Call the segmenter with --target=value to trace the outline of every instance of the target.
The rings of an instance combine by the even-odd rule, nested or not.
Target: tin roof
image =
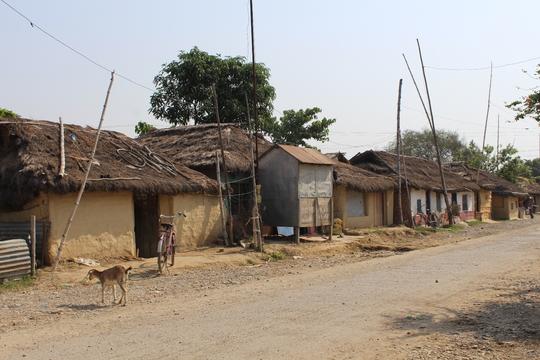
[[[294,146],[286,145],[275,145],[274,148],[280,148],[295,158],[301,163],[307,164],[330,165],[334,165],[334,161],[329,158],[316,149],[308,148],[302,148]]]

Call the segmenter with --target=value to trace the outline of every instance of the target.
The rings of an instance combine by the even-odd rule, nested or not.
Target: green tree
[[[20,118],[20,115],[19,115],[12,111],[7,109],[1,108],[0,109],[0,117],[7,118]]]
[[[261,128],[263,132],[270,136],[273,142],[277,144],[310,147],[305,140],[312,139],[323,142],[328,141],[329,130],[329,126],[336,122],[336,119],[329,119],[325,118],[318,120],[317,114],[323,111],[319,108],[315,107],[297,111],[291,110],[285,110],[282,117],[278,120],[274,117],[263,123]]]
[[[189,52],[181,51],[178,56],[178,60],[165,64],[160,72],[153,80],[157,91],[151,96],[149,112],[158,119],[166,121],[174,125],[188,125],[191,121],[195,124],[214,123],[216,119],[212,88],[214,83],[218,99],[220,120],[225,123],[235,123],[247,129],[246,110],[246,94],[250,109],[250,114],[254,115],[253,98],[252,63],[246,63],[245,57],[221,57],[221,55],[211,55],[195,47]],[[262,63],[256,63],[255,68],[257,87],[257,111],[260,119],[269,119],[273,112],[273,102],[275,98],[275,89],[269,84],[270,72]]]
[[[526,117],[530,117],[540,123],[540,91],[537,87],[529,95],[521,97],[520,99],[506,105],[506,107],[511,109],[517,113],[515,116],[515,121],[520,120]],[[540,63],[533,77],[540,80]]]
[[[494,174],[497,170],[497,161],[496,157],[492,156],[495,147],[489,145],[485,146],[483,155],[481,149],[472,139],[467,146],[458,150],[453,159],[453,161],[462,161],[466,163],[468,167],[476,168],[480,168],[487,171]]]
[[[458,152],[455,161],[464,161],[469,167],[478,168],[481,164],[481,169],[485,170],[507,180],[518,183],[518,177],[522,177],[531,178],[531,170],[518,155],[518,150],[510,144],[500,150],[498,156],[494,151],[494,147],[489,145],[485,146],[483,156],[481,149],[472,140],[467,147]]]
[[[537,159],[529,160],[525,160],[525,165],[529,167],[531,169],[531,173],[533,177],[538,178],[536,177],[540,177],[540,158],[535,158]]]
[[[502,149],[499,153],[499,157],[498,157],[500,166],[496,174],[500,177],[513,182],[519,185],[518,177],[531,178],[531,170],[525,163],[518,155],[518,150],[511,145],[509,143],[506,148]]]
[[[435,161],[437,161],[436,152],[433,139],[433,135],[430,129],[424,128],[422,131],[406,130],[402,133],[402,139],[403,153],[406,155],[424,158]],[[447,162],[452,161],[458,151],[466,147],[465,139],[464,141],[457,132],[442,129],[437,131],[438,145],[442,162]],[[384,149],[386,151],[396,153],[396,141],[394,138]]]
[[[143,121],[140,121],[135,127],[135,133],[139,135],[140,136],[150,133],[152,131],[156,130],[156,128],[154,126]]]

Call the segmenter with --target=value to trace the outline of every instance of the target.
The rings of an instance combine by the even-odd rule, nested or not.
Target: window
[[[441,198],[440,194],[436,194],[436,208],[438,212],[441,212],[442,210]]]
[[[468,194],[463,194],[462,197],[462,210],[464,211],[468,211],[469,209],[468,198]]]
[[[365,207],[364,194],[359,192],[353,191],[347,191],[347,201],[346,199],[347,206],[347,216],[351,217],[360,216],[366,216]]]
[[[422,201],[421,199],[417,199],[417,213],[422,213]]]

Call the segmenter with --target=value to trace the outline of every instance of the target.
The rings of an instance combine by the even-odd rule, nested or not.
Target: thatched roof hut
[[[528,191],[509,181],[499,177],[484,170],[479,170],[475,168],[470,168],[463,162],[452,162],[452,163],[443,164],[445,168],[465,179],[469,182],[476,183],[481,189],[489,190],[494,194],[504,196],[514,196],[519,198],[523,198],[528,196],[527,192]]]
[[[402,156],[401,174],[404,180],[406,179],[408,185],[416,189],[421,189],[443,193],[442,184],[439,167],[436,162],[426,159],[409,156]],[[353,165],[378,174],[393,178],[397,178],[397,155],[382,151],[369,150],[362,153],[359,153],[348,161]],[[458,192],[469,191],[478,192],[481,188],[472,181],[466,181],[460,176],[450,171],[445,171],[444,174],[446,187],[448,192]]]
[[[65,194],[79,191],[87,169],[87,163],[91,157],[97,133],[96,129],[74,125],[64,125],[65,174],[61,174],[61,141],[59,124],[47,121],[39,121],[24,119],[0,119],[0,208],[6,210],[18,210],[25,204],[38,197],[40,191],[51,190],[58,194]],[[215,194],[219,191],[215,181],[171,159],[170,163],[158,147],[147,146],[150,149],[143,149],[127,136],[113,131],[101,131],[95,157],[86,186],[86,191],[106,191],[110,192],[129,191],[137,193],[176,195],[182,193],[204,193]]]
[[[396,180],[391,177],[380,175],[362,168],[351,165],[344,155],[341,153],[330,153],[325,155],[336,162],[333,166],[334,170],[334,185],[342,186],[361,192],[379,192],[396,188],[397,184]]]
[[[215,178],[216,164],[216,151],[221,159],[218,124],[204,124],[200,125],[179,126],[155,131],[140,137],[138,141],[154,149],[159,149],[160,153],[177,162]],[[249,134],[234,124],[221,124],[221,135],[223,143],[226,162],[227,172],[246,173],[251,171],[251,151]],[[272,147],[272,143],[259,136],[258,141],[259,156]],[[255,153],[255,136],[252,141]]]

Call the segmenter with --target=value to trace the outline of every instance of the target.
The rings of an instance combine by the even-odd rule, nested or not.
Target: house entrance
[[[135,243],[139,253],[139,257],[147,258],[156,257],[157,255],[157,241],[159,226],[159,220],[157,199],[157,195],[139,194],[134,194],[134,201],[135,227]]]

